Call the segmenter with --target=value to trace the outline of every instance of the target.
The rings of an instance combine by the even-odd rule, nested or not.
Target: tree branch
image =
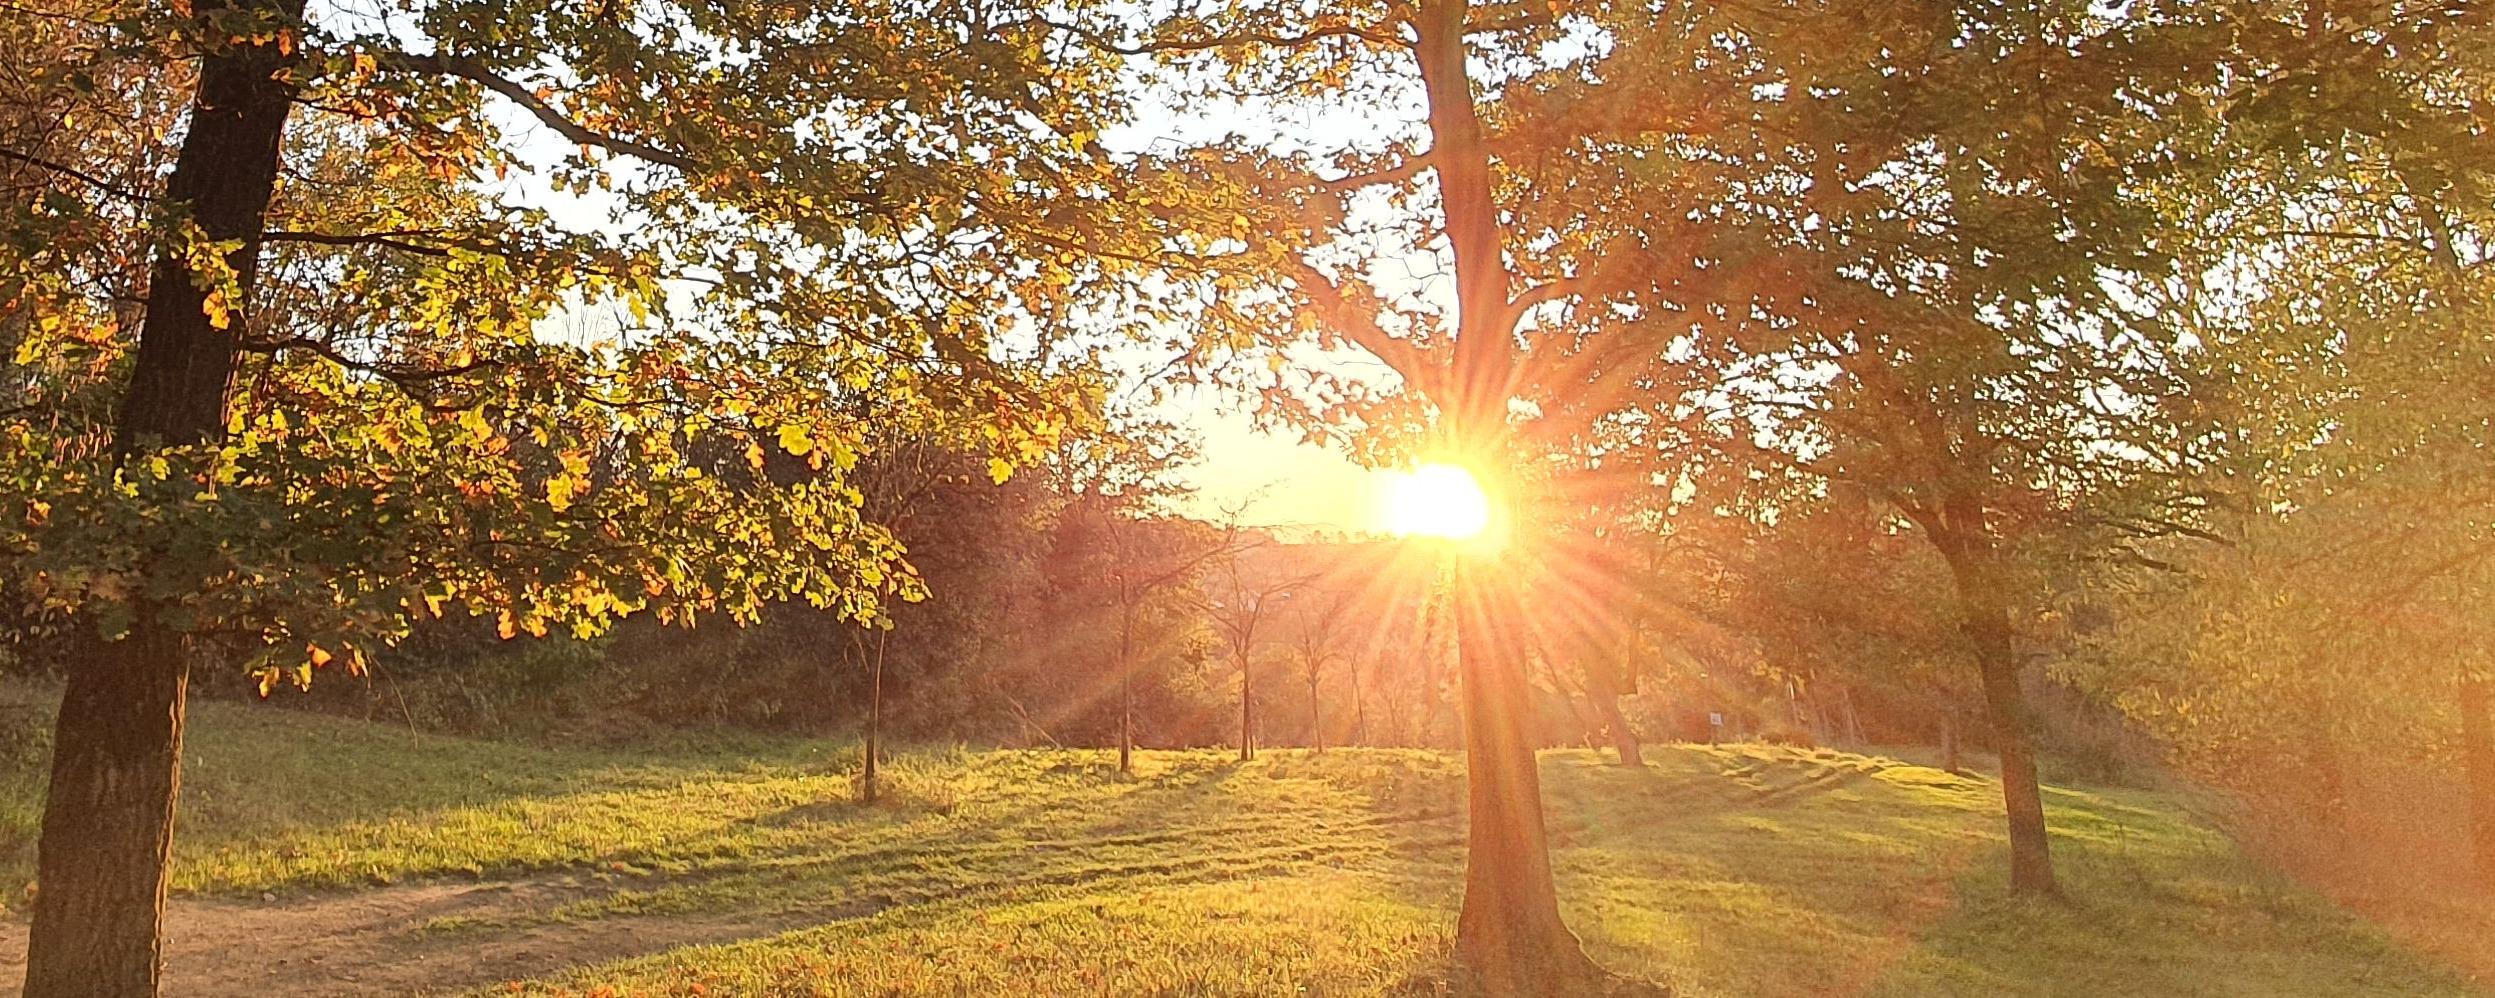
[[[1376,321],[1375,313],[1359,310],[1339,285],[1305,261],[1293,256],[1287,262],[1292,281],[1339,333],[1390,367],[1425,396],[1445,383],[1445,362],[1411,341],[1396,337]]]
[[[471,80],[513,101],[550,128],[575,143],[609,150],[691,174],[702,173],[699,163],[686,155],[638,141],[604,133],[584,127],[519,83],[495,72],[478,60],[456,56],[376,52],[381,64],[404,71],[452,76]]]
[[[242,344],[241,349],[255,353],[274,354],[292,350],[303,350],[320,356],[348,369],[372,374],[403,387],[460,376],[481,370],[503,367],[505,362],[495,359],[478,359],[445,368],[401,368],[359,360],[348,356],[330,344],[306,337],[295,337],[278,341]]]
[[[1358,38],[1379,44],[1402,44],[1404,40],[1379,25],[1366,27],[1347,23],[1320,28],[1297,34],[1249,31],[1203,36],[1160,39],[1129,44],[1119,42],[1091,28],[1037,18],[1040,24],[1075,36],[1092,47],[1123,55],[1147,55],[1196,52],[1239,46],[1255,45],[1278,48],[1294,48],[1334,38]]]
[[[437,257],[449,255],[449,249],[443,246],[425,245],[407,241],[407,237],[424,235],[413,231],[362,233],[327,233],[289,230],[277,230],[262,233],[261,242],[291,242],[335,246],[376,245],[412,253]]]
[[[123,188],[98,177],[61,163],[4,147],[0,147],[0,157],[25,163],[42,169],[78,180],[104,192],[119,198],[142,204],[148,203],[151,198]]]

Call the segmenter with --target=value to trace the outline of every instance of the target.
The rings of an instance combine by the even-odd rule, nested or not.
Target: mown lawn
[[[858,801],[850,745],[759,737],[625,749],[531,746],[457,739],[249,706],[203,703],[195,713],[176,883],[183,894],[300,896],[439,878],[593,877],[608,887],[518,914],[416,926],[437,941],[610,919],[723,921],[778,927],[727,945],[678,948],[487,989],[493,993],[944,995],[995,994],[1427,994],[1440,992],[1461,864],[1461,760],[1414,751],[1277,752],[1242,766],[1220,753],[1144,753],[1138,774],[1120,777],[1108,753],[911,750],[893,760],[883,801]],[[2154,995],[2341,996],[2481,994],[2468,982],[2310,893],[2269,876],[2164,796],[2133,790],[2058,787],[2049,798],[2070,904],[2015,903],[2004,896],[1993,786],[1905,763],[1828,751],[1735,746],[1658,748],[1638,771],[1577,751],[1544,756],[1564,898],[1590,951],[1610,969],[1694,996]],[[0,748],[0,883],[22,885],[29,874],[36,754]]]

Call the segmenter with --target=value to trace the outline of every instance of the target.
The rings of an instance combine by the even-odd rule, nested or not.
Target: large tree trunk
[[[41,828],[34,919],[29,939],[25,994],[34,998],[93,995],[154,995],[162,959],[161,930],[176,803],[188,670],[181,638],[144,619],[121,641],[81,638],[57,722],[50,788]]]
[[[2490,709],[2495,706],[2495,683],[2480,673],[2464,673],[2457,686],[2465,771],[2469,789],[2473,854],[2481,885],[2495,890],[2495,716],[2490,716]]]
[[[38,889],[29,939],[25,993],[30,998],[155,995],[160,987],[162,918],[176,804],[188,671],[184,638],[141,604],[126,635],[113,640],[86,630],[62,700],[38,853]],[[167,205],[183,206],[206,239],[242,241],[227,261],[244,296],[222,308],[238,313],[256,280],[259,239],[277,176],[279,143],[297,85],[284,76],[298,60],[292,40],[282,47],[274,40],[218,50],[204,57],[187,137],[164,193]],[[154,262],[134,366],[115,429],[115,452],[125,457],[158,446],[209,443],[221,438],[237,354],[238,329],[215,322],[184,254],[176,247],[160,253]],[[300,16],[301,0],[257,6],[291,25]],[[202,16],[222,5],[204,2],[195,5]]]
[[[1520,620],[1494,620],[1486,597],[1503,582],[1492,562],[1460,567],[1455,579],[1461,725],[1466,755],[1469,816],[1466,883],[1455,943],[1456,956],[1484,987],[1496,993],[1578,994],[1595,970],[1559,914],[1546,838],[1534,740],[1530,728],[1532,701],[1522,651],[1502,638],[1522,632]],[[1468,72],[1465,0],[1423,0],[1413,19],[1413,49],[1423,86],[1432,141],[1430,165],[1436,177],[1456,280],[1458,331],[1443,381],[1428,386],[1451,442],[1488,474],[1487,490],[1508,484],[1498,475],[1511,469],[1505,428],[1519,361],[1490,158]]]
[[[1978,665],[1984,697],[1998,755],[2011,851],[2011,886],[2014,893],[2041,896],[2058,895],[2030,732],[2033,728],[2012,644],[2004,581],[1991,563],[1994,553],[1977,541],[1955,537],[1936,538],[1950,567],[1961,613],[1961,625]]]
[[[1460,710],[1467,765],[1468,848],[1464,897],[1457,932],[1457,957],[1492,994],[1573,994],[1594,969],[1559,912],[1545,827],[1532,718],[1532,692],[1521,655],[1489,604],[1486,587],[1499,584],[1494,566],[1467,563],[1456,570]]]

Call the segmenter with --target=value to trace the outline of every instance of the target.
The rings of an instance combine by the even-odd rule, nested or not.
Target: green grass
[[[556,875],[597,880],[600,889],[550,895],[541,907],[438,919],[418,934],[453,940],[621,920],[754,926],[727,945],[668,949],[519,984],[525,992],[583,994],[1427,994],[1441,991],[1462,855],[1460,759],[1403,751],[1276,752],[1243,766],[1218,753],[1144,753],[1136,776],[1118,776],[1107,753],[914,750],[895,758],[882,801],[858,802],[848,744],[750,738],[632,749],[537,747],[450,738],[245,706],[203,703],[195,713],[175,883],[182,894],[317,894],[399,880]],[[1543,761],[1562,888],[1571,921],[1604,966],[1696,996],[1889,995],[2468,996],[2470,983],[2310,893],[2269,876],[2165,795],[2108,788],[2055,788],[2048,798],[2069,905],[2016,902],[2005,895],[1994,786],[1891,760],[1784,747],[1657,748],[1640,771],[1606,765],[1590,752],[1550,752]],[[33,756],[0,754],[1,834],[30,828]],[[22,884],[31,855],[0,848],[0,874]]]

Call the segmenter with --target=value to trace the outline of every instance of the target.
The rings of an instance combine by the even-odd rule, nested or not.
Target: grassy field
[[[342,904],[390,925],[337,944],[355,960],[401,968],[354,988],[585,994],[1438,994],[1461,861],[1461,763],[1436,752],[1282,750],[1243,766],[1218,753],[1145,753],[1134,777],[1118,776],[1107,753],[911,750],[892,761],[884,800],[859,802],[850,745],[789,739],[713,741],[628,749],[547,747],[465,740],[245,706],[204,703],[195,713],[176,881],[181,894],[173,975],[268,955],[209,938],[270,923],[300,926],[288,947],[317,951]],[[2049,803],[2071,904],[2017,903],[2004,897],[1993,785],[1887,759],[1784,747],[1660,748],[1636,771],[1575,751],[1544,756],[1564,899],[1591,953],[1613,970],[1694,996],[1983,995],[2377,996],[2482,994],[2468,980],[2306,891],[2270,877],[2165,796],[2126,789],[2054,788]],[[0,878],[13,889],[29,878],[37,750],[0,738]],[[0,921],[22,935],[22,910]]]

